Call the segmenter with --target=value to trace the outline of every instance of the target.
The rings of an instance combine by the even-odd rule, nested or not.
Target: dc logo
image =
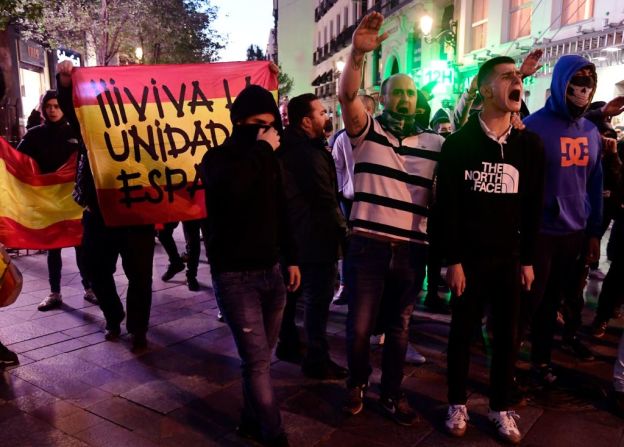
[[[588,165],[589,161],[589,150],[587,137],[572,138],[566,137],[560,137],[561,145],[561,166],[564,167],[579,166],[584,167]]]

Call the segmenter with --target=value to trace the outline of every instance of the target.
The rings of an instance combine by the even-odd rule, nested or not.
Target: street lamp
[[[135,57],[140,61],[144,60],[143,59],[143,51],[142,47],[136,47],[135,50]]]
[[[336,71],[341,74],[344,69],[346,64],[346,62],[341,59],[336,62]]]
[[[428,37],[431,33],[433,25],[433,21],[432,17],[428,14],[424,14],[420,19],[420,29],[423,35]]]

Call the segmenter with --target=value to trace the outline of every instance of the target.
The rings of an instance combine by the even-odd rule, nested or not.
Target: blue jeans
[[[327,262],[323,263],[316,263],[304,264],[300,266],[302,278],[302,295],[305,308],[304,323],[307,345],[307,351],[304,363],[309,366],[323,366],[329,359],[329,348],[326,335],[326,331],[329,314],[329,308],[333,295],[337,271],[335,262]]]
[[[403,369],[408,340],[408,328],[414,305],[414,300],[423,283],[427,258],[427,246],[413,243],[383,241],[358,235],[352,235],[346,260],[346,285],[349,289],[349,307],[347,319],[347,342],[349,374],[349,386],[360,386],[368,383],[368,378],[372,370],[369,363],[370,345],[369,339],[381,309],[383,314],[382,328],[385,335],[383,350],[381,387],[382,394],[393,396],[399,392],[403,376]]]
[[[233,335],[241,361],[244,403],[243,420],[254,422],[259,424],[266,439],[272,439],[283,432],[282,422],[278,404],[271,384],[270,371],[271,354],[277,339],[286,300],[286,289],[278,264],[269,269],[239,272],[224,272],[212,274],[214,288],[219,308]]]

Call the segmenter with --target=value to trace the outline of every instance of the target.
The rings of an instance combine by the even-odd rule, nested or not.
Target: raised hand
[[[531,51],[524,60],[520,68],[523,77],[527,77],[532,75],[543,66],[539,62],[543,54],[543,49],[536,49]]]
[[[614,98],[605,105],[602,109],[603,115],[610,117],[616,116],[623,112],[624,112],[624,95]]]
[[[373,12],[365,16],[354,32],[352,40],[353,49],[358,52],[363,53],[369,52],[375,49],[388,37],[388,33],[386,32],[379,36],[379,31],[384,20],[383,15],[377,12]]]
[[[271,145],[272,149],[275,150],[279,147],[280,143],[280,137],[278,133],[275,128],[271,127],[267,129],[260,129],[257,136],[257,141],[264,141]]]

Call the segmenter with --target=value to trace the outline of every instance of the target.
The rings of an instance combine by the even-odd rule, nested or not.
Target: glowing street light
[[[346,63],[346,62],[341,59],[336,62],[336,68],[337,72],[342,73],[345,67]]]
[[[429,36],[431,33],[433,25],[433,20],[431,16],[427,14],[426,14],[422,16],[421,15],[419,26],[421,31],[424,36]]]
[[[136,47],[135,50],[135,55],[138,60],[142,60],[143,58],[143,51],[142,47]]]

